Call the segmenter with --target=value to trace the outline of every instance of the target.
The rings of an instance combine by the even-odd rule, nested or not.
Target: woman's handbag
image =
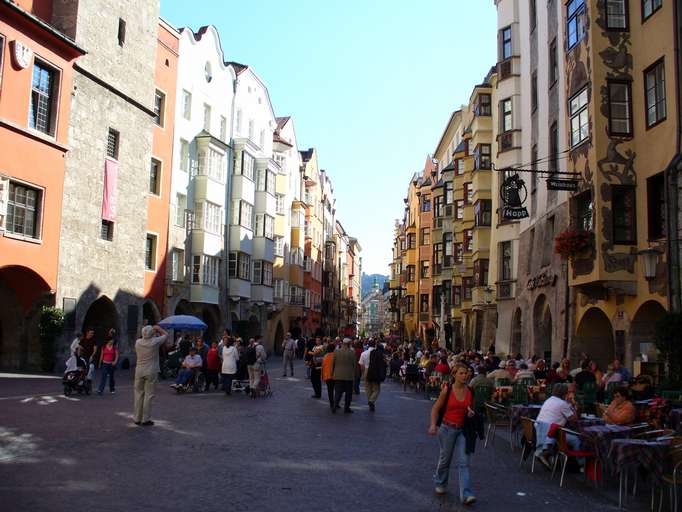
[[[452,384],[448,382],[447,386],[447,390],[444,403],[443,404],[438,412],[438,415],[436,424],[439,428],[442,423],[447,407],[450,396],[452,389]]]

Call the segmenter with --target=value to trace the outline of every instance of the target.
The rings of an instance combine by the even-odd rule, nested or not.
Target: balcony
[[[496,283],[497,293],[497,299],[502,300],[513,299],[515,296],[515,288],[516,280],[508,280],[506,281],[500,281]]]
[[[497,63],[497,67],[498,83],[506,79],[511,77],[520,75],[520,64],[521,66],[520,58],[516,56],[513,56]]]
[[[497,138],[498,148],[498,154],[515,149],[520,149],[522,141],[521,142],[522,134],[521,129],[513,129],[508,131],[498,134]]]

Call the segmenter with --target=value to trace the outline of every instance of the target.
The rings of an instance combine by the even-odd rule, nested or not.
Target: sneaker
[[[446,493],[446,489],[443,487],[438,486],[434,488],[436,489],[435,490],[436,494],[441,495],[447,494]]]
[[[111,389],[110,394],[112,394],[112,395],[116,393],[116,391],[114,390],[112,390]]]
[[[375,404],[373,402],[369,402],[368,404],[369,406],[369,410],[372,412],[376,411],[375,410]]]
[[[150,420],[144,422],[142,422],[141,425],[144,426],[153,426],[154,424],[154,422]]]
[[[470,505],[476,502],[476,497],[472,495],[473,496],[469,496],[465,497],[462,503],[466,506]]]

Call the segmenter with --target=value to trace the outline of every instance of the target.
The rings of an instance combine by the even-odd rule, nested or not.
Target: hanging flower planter
[[[555,252],[565,259],[572,259],[576,256],[586,251],[592,247],[592,243],[593,233],[585,230],[566,230],[555,237]]]

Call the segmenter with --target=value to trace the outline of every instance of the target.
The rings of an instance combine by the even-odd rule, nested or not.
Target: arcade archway
[[[601,309],[592,306],[583,316],[578,326],[571,348],[571,359],[574,364],[577,363],[581,353],[586,353],[590,358],[598,363],[601,368],[605,368],[614,358],[614,341],[612,325],[609,319]]]
[[[113,302],[107,296],[103,295],[91,304],[86,313],[82,326],[82,332],[92,328],[95,332],[94,340],[97,345],[101,345],[107,332],[112,328],[119,330],[119,319],[117,310]]]
[[[552,361],[552,342],[553,326],[552,317],[549,305],[544,294],[538,297],[533,308],[533,350],[534,354],[548,361]]]

